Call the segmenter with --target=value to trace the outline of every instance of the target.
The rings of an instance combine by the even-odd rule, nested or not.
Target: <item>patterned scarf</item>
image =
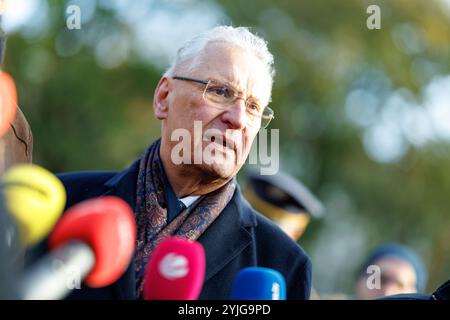
[[[206,195],[199,197],[193,204],[186,208],[168,225],[167,220],[167,207],[163,175],[163,167],[159,156],[160,140],[156,140],[141,157],[137,183],[136,206],[135,210],[137,227],[137,246],[135,255],[136,277],[136,293],[139,300],[143,298],[143,279],[147,264],[155,247],[163,240],[171,236],[177,236],[189,240],[197,240],[219,215],[231,199],[236,188],[236,183],[234,179],[220,188]]]

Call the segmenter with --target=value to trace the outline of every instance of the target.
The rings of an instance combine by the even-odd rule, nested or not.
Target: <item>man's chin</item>
[[[201,164],[200,167],[203,172],[208,175],[215,179],[230,179],[234,177],[239,169],[233,161],[213,161],[206,163]]]

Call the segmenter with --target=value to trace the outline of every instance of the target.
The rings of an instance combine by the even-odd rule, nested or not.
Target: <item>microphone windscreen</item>
[[[120,198],[113,196],[107,196],[86,200],[68,209],[61,219],[57,223],[49,239],[49,245],[52,250],[71,241],[81,241],[87,244],[91,248],[95,255],[95,264],[92,270],[86,277],[85,282],[88,286],[95,288],[102,287],[109,285],[116,281],[124,272],[129,265],[134,252],[136,237],[136,228],[134,216],[132,210],[126,202]]]
[[[35,165],[21,164],[13,167],[7,171],[0,181],[5,202],[5,206],[18,225],[24,243],[28,246],[30,246],[38,242],[50,232],[61,215],[66,202],[66,194],[64,186],[59,179],[50,172],[43,168]]]
[[[286,286],[284,278],[281,273],[273,269],[260,267],[249,267],[241,270],[236,277],[233,286],[231,300],[286,300]]]
[[[203,285],[205,273],[205,255],[204,250],[200,243],[175,237],[171,237],[162,241],[155,249],[147,266],[144,279],[144,300],[196,300],[200,294]]]

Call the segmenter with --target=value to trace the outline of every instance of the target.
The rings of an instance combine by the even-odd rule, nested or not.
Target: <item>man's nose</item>
[[[229,106],[226,111],[223,115],[222,120],[228,123],[229,123],[231,128],[236,129],[242,129],[246,126],[247,122],[246,107],[246,103],[244,99],[242,98],[237,98],[233,105]]]

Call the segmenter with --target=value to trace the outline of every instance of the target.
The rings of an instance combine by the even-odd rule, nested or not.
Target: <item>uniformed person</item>
[[[244,191],[244,195],[255,209],[273,221],[290,237],[297,242],[304,232],[312,218],[319,218],[323,216],[324,211],[324,207],[320,201],[312,194],[310,190],[299,181],[287,173],[279,171],[276,175],[261,175],[256,171],[250,170],[247,175],[247,186]],[[310,300],[316,300],[320,299],[319,295],[316,290],[312,288]]]
[[[301,237],[312,218],[320,218],[323,214],[324,208],[321,202],[312,194],[310,190],[299,181],[285,172],[280,171],[274,175],[261,175],[256,171],[250,171],[247,175],[248,181],[247,187],[244,191],[244,195],[254,208],[278,224],[282,230],[286,232],[292,239],[296,241]]]

